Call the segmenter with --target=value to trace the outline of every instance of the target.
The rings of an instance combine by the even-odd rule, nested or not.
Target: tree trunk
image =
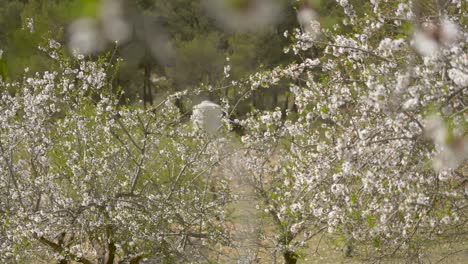
[[[144,65],[144,71],[143,90],[143,100],[145,110],[146,108],[146,104],[150,105],[153,103],[153,99],[151,85],[151,80],[150,82],[151,74],[151,66],[149,62],[145,62]]]
[[[285,262],[285,264],[296,264],[298,259],[298,254],[292,251],[286,251],[283,255]]]

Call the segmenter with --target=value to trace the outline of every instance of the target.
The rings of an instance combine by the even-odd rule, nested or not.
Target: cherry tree
[[[245,95],[256,89],[274,88],[287,82],[295,98],[297,113],[277,109],[273,111],[254,111],[249,118],[234,121],[247,129],[242,141],[248,149],[242,157],[249,172],[250,182],[255,189],[259,209],[271,218],[275,227],[274,232],[265,232],[260,236],[264,246],[282,255],[286,263],[296,263],[308,242],[316,234],[326,234],[343,247],[346,256],[358,255],[376,259],[401,255],[418,258],[423,257],[424,241],[433,241],[466,228],[466,200],[467,192],[466,163],[468,141],[466,137],[466,95],[468,84],[467,34],[462,11],[466,4],[458,1],[448,2],[437,18],[424,17],[413,12],[414,1],[370,1],[357,9],[348,1],[337,1],[345,13],[344,21],[332,29],[321,29],[316,17],[299,14],[304,30],[298,29],[285,33],[293,42],[285,51],[297,54],[297,63],[252,75],[246,86]],[[310,26],[305,24],[304,17],[311,17]]]
[[[177,92],[147,110],[136,104],[121,104],[121,90],[111,85],[115,66],[106,57],[95,60],[78,55],[72,59],[62,54],[61,44],[50,39],[42,48],[59,66],[57,72],[25,73],[24,79],[16,82],[0,81],[0,260],[7,263],[34,261],[69,263],[207,262],[220,260],[219,256],[234,254],[240,244],[233,235],[234,227],[229,217],[234,199],[226,165],[231,162],[238,173],[252,188],[257,209],[267,222],[257,230],[261,246],[270,250],[274,259],[279,255],[288,263],[296,263],[307,251],[307,243],[320,234],[334,240],[343,249],[346,256],[359,256],[374,260],[398,256],[420,259],[428,242],[463,238],[467,220],[467,195],[466,160],[467,156],[466,117],[468,71],[466,22],[462,12],[467,5],[461,1],[446,1],[436,17],[420,14],[415,1],[366,1],[359,7],[352,5],[356,1],[338,0],[337,4],[343,9],[344,20],[332,28],[322,28],[318,14],[308,5],[298,12],[301,28],[283,33],[293,43],[284,50],[295,54],[297,62],[256,73],[217,89],[238,87],[239,97],[234,102],[222,97],[220,105],[205,101],[193,108],[192,122],[187,122],[174,103],[183,96],[203,90]],[[264,111],[255,109],[240,119],[232,119],[232,114],[241,101],[264,89],[273,89],[287,84],[294,97],[295,108]],[[228,129],[238,126],[244,127],[239,148],[223,130],[223,125]]]
[[[51,40],[42,49],[59,63],[59,71],[29,74],[18,82],[1,81],[0,110],[0,244],[0,258],[2,263],[21,263],[41,260],[49,262],[55,259],[61,263],[138,263],[144,260],[153,262],[202,261],[215,257],[216,246],[230,244],[229,230],[226,226],[227,213],[225,206],[231,199],[227,181],[213,170],[225,154],[221,152],[223,140],[193,129],[191,123],[181,122],[182,115],[173,103],[175,97],[169,97],[148,111],[136,106],[119,104],[119,90],[109,84],[114,68],[105,58],[95,61],[88,60],[79,54],[76,59],[63,56],[59,43]]]

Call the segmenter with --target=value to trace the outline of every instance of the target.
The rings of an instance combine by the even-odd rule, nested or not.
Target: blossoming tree
[[[239,91],[239,99],[234,102],[222,97],[222,106],[206,101],[195,107],[192,122],[188,122],[173,103],[182,93],[170,96],[146,111],[136,105],[119,103],[121,91],[111,86],[114,66],[104,58],[94,61],[79,55],[73,59],[63,56],[60,43],[50,41],[41,49],[56,61],[59,71],[31,74],[16,82],[0,81],[0,261],[7,263],[21,263],[38,261],[68,263],[206,262],[219,260],[217,256],[234,254],[237,249],[229,212],[235,209],[227,171],[222,165],[231,162],[253,191],[257,208],[268,222],[257,229],[260,244],[283,258],[286,263],[296,263],[307,251],[307,243],[319,234],[330,238],[343,248],[346,256],[358,255],[374,260],[398,256],[419,258],[428,241],[454,240],[466,234],[467,212],[467,157],[466,116],[468,73],[466,22],[462,11],[468,6],[461,1],[444,1],[437,16],[428,16],[417,10],[419,1],[363,1],[359,7],[346,0],[338,0],[344,15],[343,22],[332,29],[321,28],[317,13],[308,6],[298,15],[302,28],[284,33],[293,43],[285,49],[296,56],[296,63],[256,73],[245,79],[231,82]],[[231,115],[240,102],[263,89],[274,89],[286,85],[294,96],[295,108],[266,111],[255,110],[243,117],[230,121]],[[234,125],[243,126],[242,146],[236,149],[221,129],[223,123],[228,129]]]
[[[347,256],[358,254],[377,259],[405,254],[409,257],[421,257],[418,252],[430,241],[466,228],[466,198],[468,194],[466,172],[467,145],[466,128],[466,114],[468,78],[467,35],[462,10],[466,3],[446,1],[446,6],[435,19],[415,14],[412,1],[369,1],[357,9],[348,1],[338,1],[347,17],[333,29],[321,29],[317,20],[311,20],[310,24],[285,35],[293,40],[293,44],[285,50],[296,54],[298,63],[253,75],[248,85],[250,90],[270,88],[289,82],[290,91],[294,93],[297,112],[276,110],[263,112],[257,111],[244,120],[235,120],[248,130],[241,139],[248,149],[243,160],[249,171],[251,184],[255,189],[259,208],[271,218],[275,227],[275,232],[262,234],[261,239],[266,247],[272,247],[283,256],[286,263],[296,263],[302,253],[311,253],[304,250],[307,241],[317,234],[326,233],[342,246]]]
[[[153,262],[200,261],[215,256],[208,249],[217,245],[228,245],[230,238],[225,224],[226,212],[223,207],[231,200],[227,184],[222,176],[214,175],[212,168],[223,158],[218,148],[224,143],[191,128],[191,124],[179,122],[180,114],[169,98],[147,112],[137,107],[119,105],[118,91],[109,84],[113,67],[103,59],[96,62],[84,60],[82,56],[70,60],[61,55],[60,44],[51,40],[45,51],[57,60],[60,71],[27,76],[22,81],[13,83],[1,82],[0,119],[0,245],[0,258],[2,263],[19,263],[56,260],[62,263],[78,262],[83,263],[138,263],[145,258]]]

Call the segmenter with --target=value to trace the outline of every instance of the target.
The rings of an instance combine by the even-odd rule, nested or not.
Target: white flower
[[[386,55],[391,54],[388,52],[393,51],[397,51],[402,49],[403,48],[405,43],[404,39],[396,39],[384,38],[380,43],[378,49],[385,52],[385,51],[389,54],[384,54]]]
[[[296,234],[296,233],[302,228],[303,222],[299,222],[301,223],[296,223],[292,225],[290,229],[292,233]]]
[[[231,67],[230,65],[226,65],[224,68],[224,75],[227,79],[228,78],[230,77],[230,73]]]
[[[33,18],[27,18],[26,25],[29,30],[30,33],[34,33],[34,22]]]
[[[336,195],[337,196],[343,194],[345,188],[344,187],[342,184],[333,184],[331,187],[331,189],[332,193]]]

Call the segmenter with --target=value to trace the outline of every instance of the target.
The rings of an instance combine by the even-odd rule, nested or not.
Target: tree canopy
[[[454,259],[467,250],[468,145],[466,117],[468,78],[466,3],[462,1],[350,1],[346,0],[328,1],[157,1],[1,1],[0,19],[8,24],[0,33],[0,261],[4,263],[278,263],[300,263],[318,257],[320,245],[329,244],[328,255],[339,255],[341,261],[378,262],[386,261],[413,262]]]

